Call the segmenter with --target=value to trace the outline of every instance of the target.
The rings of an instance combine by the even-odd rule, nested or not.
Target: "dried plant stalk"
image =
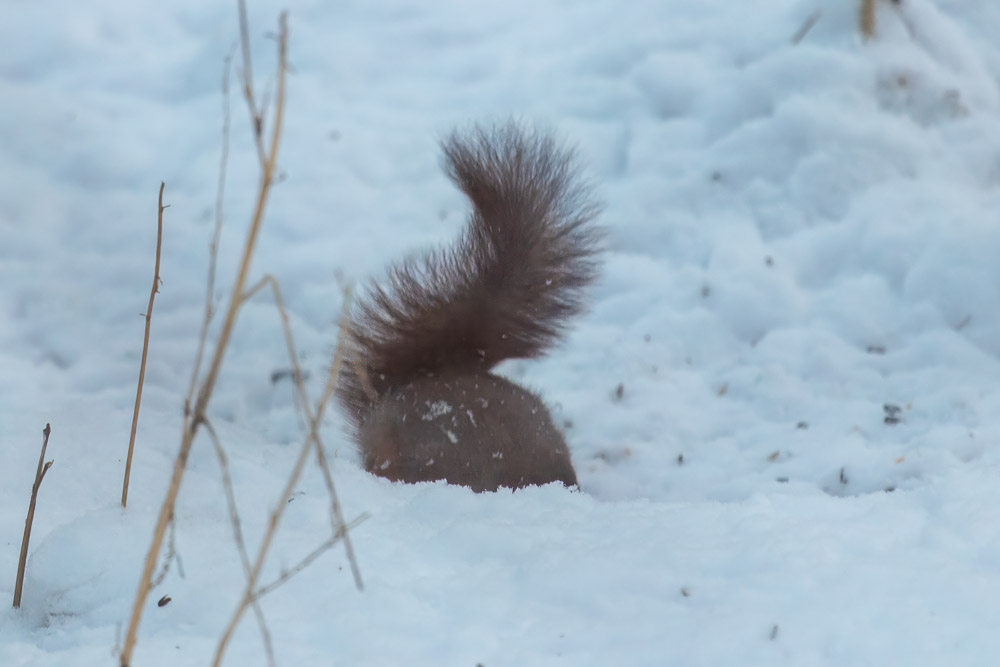
[[[278,588],[304,569],[317,558],[336,544],[343,536],[338,532],[333,537],[322,543],[295,565],[283,572],[273,581],[256,589],[251,599],[251,603],[255,603],[263,597]],[[367,513],[363,513],[344,526],[345,534],[359,525],[371,516]]]
[[[263,134],[263,116],[257,105],[256,98],[253,91],[253,84],[252,61],[250,53],[247,16],[245,2],[241,0],[238,4],[238,9],[240,28],[240,39],[242,50],[243,76],[243,90],[251,120],[252,127],[259,160],[263,169],[267,162],[267,152],[264,147]]]
[[[330,379],[314,415],[310,411],[298,364],[293,341],[277,282],[270,276],[265,276],[244,295],[245,300],[268,284],[272,287],[277,305],[281,315],[293,373],[309,423],[309,432],[304,440],[285,486],[269,518],[267,527],[251,570],[243,594],[231,619],[219,641],[212,666],[219,667],[229,643],[246,609],[254,604],[263,593],[258,584],[263,566],[291,495],[300,478],[311,451],[321,451],[317,455],[323,462],[321,467],[326,465],[318,430],[324,408],[336,383],[342,362],[345,337],[342,326],[330,372]],[[353,551],[349,546],[348,526],[343,519],[327,467],[326,474],[334,515],[334,535],[297,566],[293,573],[298,572],[324,551],[340,540],[345,540],[346,550],[358,588],[363,588]],[[288,579],[291,575],[265,587],[267,593]]]
[[[209,265],[207,281],[205,306],[198,346],[189,386],[185,401],[185,417],[189,416],[203,357],[209,326],[214,314],[213,302],[219,242],[223,220],[223,207],[228,159],[231,117],[229,100],[230,78],[232,51],[225,57],[222,81],[223,121],[221,133],[221,150],[215,209],[215,221],[212,239],[209,248]]]
[[[270,285],[279,312],[297,394],[297,401],[305,414],[308,431],[307,440],[311,441],[315,449],[316,458],[331,500],[331,522],[334,535],[341,535],[344,541],[345,549],[357,588],[362,591],[364,586],[349,537],[345,529],[345,522],[332,478],[322,441],[319,435],[319,425],[322,421],[325,409],[337,385],[343,349],[348,339],[343,334],[339,337],[328,379],[321,397],[317,403],[315,415],[310,409],[308,398],[303,381],[303,375],[300,368],[287,313],[277,280],[271,274],[267,274],[246,292],[245,299],[249,299],[264,287]],[[338,329],[342,332],[347,332],[347,317],[351,293],[349,289],[344,291],[344,300]]]
[[[30,498],[28,511],[26,519],[17,571],[13,600],[13,608],[19,608],[21,603],[28,548],[36,505],[38,490],[47,471],[53,465],[53,461],[43,462],[51,430],[48,422],[43,430],[43,442]]]
[[[863,38],[867,40],[874,38],[876,31],[876,0],[861,0],[859,15],[859,30]]]
[[[227,457],[220,441],[210,422],[206,420],[204,424],[212,442],[219,462],[234,538],[241,561],[245,576],[249,578],[251,571],[251,566],[243,534]],[[261,634],[269,666],[273,667],[276,663],[273,650],[273,644],[268,626],[262,610],[256,598],[252,604]]]
[[[163,212],[165,208],[163,204],[163,195],[165,183],[161,181],[158,198],[157,233],[153,283],[145,316],[145,329],[138,382],[125,469],[121,502],[123,509],[127,504],[127,498],[137,425],[140,408],[148,350],[152,315],[155,296],[158,291],[160,280],[159,272],[162,241],[163,217]]]
[[[151,579],[175,505],[191,448],[198,430],[204,421],[206,413],[236,321],[243,297],[248,273],[274,176],[281,135],[285,97],[285,81],[287,70],[287,14],[283,13],[279,16],[277,89],[275,99],[275,113],[271,130],[270,148],[264,162],[253,215],[244,245],[239,266],[226,313],[206,375],[200,386],[190,413],[186,418],[184,431],[165,499],[160,509],[151,544],[145,559],[120,658],[120,665],[129,667],[137,639],[138,628],[151,587]],[[240,10],[245,14],[244,2],[240,0]]]
[[[793,44],[799,44],[808,34],[813,28],[822,16],[822,10],[817,9],[809,15],[802,25],[793,36],[791,42]]]

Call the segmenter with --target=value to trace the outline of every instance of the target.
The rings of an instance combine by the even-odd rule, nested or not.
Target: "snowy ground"
[[[993,0],[908,0],[881,9],[879,39],[861,44],[852,0],[685,1],[340,2],[253,2],[250,21],[261,91],[274,61],[270,31],[281,8],[289,9],[291,76],[281,170],[253,270],[280,278],[312,394],[317,397],[335,339],[342,281],[364,280],[407,251],[451,239],[462,223],[466,204],[439,171],[436,139],[456,124],[515,115],[552,128],[579,145],[604,198],[610,247],[592,308],[563,347],[540,363],[509,363],[503,371],[542,392],[566,432],[581,481],[580,494],[555,487],[482,495],[443,485],[397,486],[363,473],[334,413],[323,430],[347,515],[372,514],[352,535],[367,589],[356,591],[342,549],[334,549],[263,602],[279,665],[993,665],[1000,650],[1000,52],[1000,5]],[[60,0],[8,6],[0,33],[0,601],[11,596],[24,516],[44,424],[52,423],[51,468],[40,491],[22,610],[0,613],[0,665],[112,665],[174,456],[201,313],[220,144],[222,61],[237,36],[234,5],[183,0],[165,6]],[[135,666],[205,665],[237,600],[242,580],[214,452],[197,442],[175,519],[185,577],[175,567],[154,593],[141,628]],[[263,296],[244,311],[210,411],[230,457],[247,538],[256,544],[302,438],[289,383],[271,375],[288,367],[276,312]],[[232,149],[218,287],[225,294],[249,213],[258,171],[244,107],[234,93]],[[163,261],[128,512],[118,508],[155,238],[156,189],[167,183]],[[270,579],[322,541],[330,528],[320,475],[310,470],[293,499],[265,578]],[[226,664],[265,664],[256,624],[245,618]],[[798,44],[791,39],[816,9],[820,20]]]

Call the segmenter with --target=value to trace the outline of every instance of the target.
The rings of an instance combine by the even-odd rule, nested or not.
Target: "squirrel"
[[[348,337],[336,392],[367,471],[390,480],[410,483],[441,480],[480,492],[557,482],[576,487],[577,478],[566,443],[540,396],[490,371],[505,359],[539,357],[563,337],[569,320],[584,309],[586,287],[597,277],[601,231],[593,223],[601,208],[580,176],[575,152],[558,144],[550,135],[510,122],[495,127],[479,126],[453,133],[442,142],[444,171],[473,204],[465,229],[453,246],[410,257],[390,267],[386,284],[374,284],[356,303],[346,326]]]

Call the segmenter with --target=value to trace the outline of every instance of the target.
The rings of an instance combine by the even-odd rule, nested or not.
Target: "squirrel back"
[[[349,324],[347,352],[337,392],[358,443],[366,470],[405,483],[440,479],[479,491],[559,481],[571,486],[577,482],[567,449],[544,404],[535,394],[488,371],[505,359],[538,357],[562,337],[569,319],[583,309],[584,290],[596,276],[597,231],[592,222],[600,209],[578,176],[573,152],[558,145],[552,138],[511,123],[494,128],[476,127],[467,133],[455,132],[443,144],[445,172],[468,197],[473,207],[464,231],[452,247],[405,260],[391,267],[386,285],[373,285],[357,304]]]

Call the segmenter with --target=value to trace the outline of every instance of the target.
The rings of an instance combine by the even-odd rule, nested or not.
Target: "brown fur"
[[[599,209],[577,177],[573,152],[558,146],[552,138],[511,124],[495,128],[478,127],[467,133],[455,133],[443,143],[445,170],[474,205],[464,232],[453,247],[402,261],[390,269],[388,286],[373,286],[357,307],[349,325],[353,340],[337,391],[369,472],[403,482],[444,480],[480,491],[560,481],[570,486],[577,482],[567,447],[539,396],[488,371],[506,358],[537,358],[562,337],[568,319],[582,310],[583,289],[596,277],[596,231],[591,222]]]

